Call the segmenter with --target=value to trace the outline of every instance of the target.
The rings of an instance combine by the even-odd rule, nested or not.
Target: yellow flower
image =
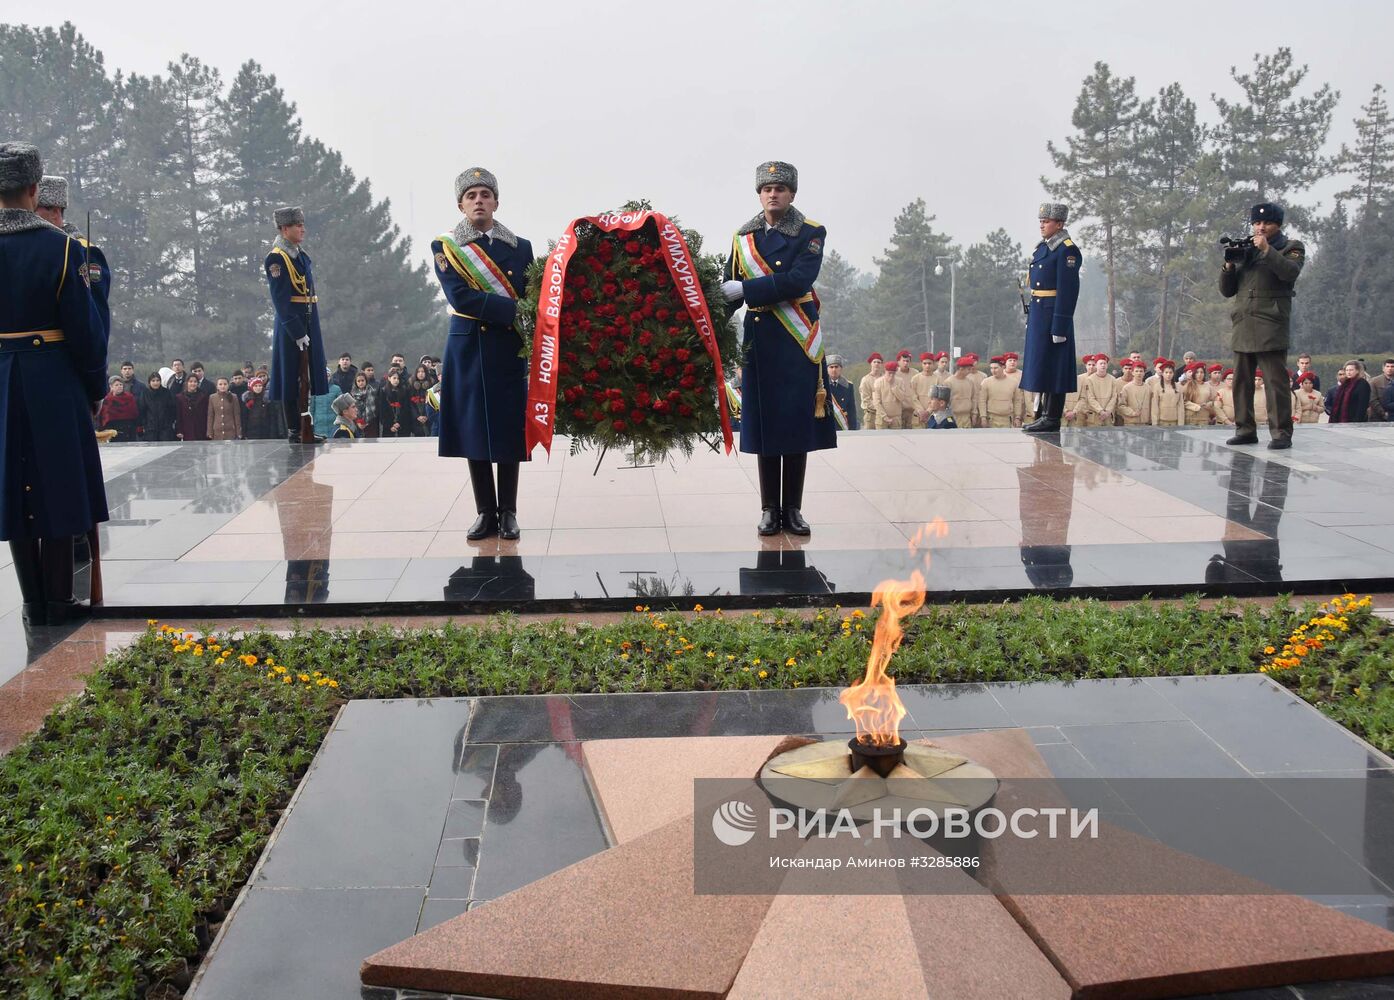
[[[637,612],[642,612],[644,609],[642,605],[636,605],[634,610]]]
[[[265,662],[269,666],[274,665],[275,660],[273,655],[268,655]]]
[[[709,650],[705,654],[706,658],[715,658],[715,653]]]
[[[852,617],[858,619],[864,618],[865,614],[860,610],[854,610],[852,613]]]
[[[703,605],[699,603],[695,604],[693,610],[697,613],[701,613],[704,609]]]
[[[158,620],[153,618],[147,620],[147,626],[153,627],[158,624]]]
[[[15,873],[23,873],[23,864],[21,863],[15,866]]]
[[[302,682],[307,682],[310,680],[309,676],[303,673],[297,675],[299,680]]]
[[[336,688],[339,686],[337,682],[338,681],[330,680],[329,679],[328,684],[331,688]]]
[[[239,657],[241,662],[248,666],[253,666],[258,663],[258,659],[255,655],[245,654]]]
[[[785,666],[796,666],[796,659],[792,656],[786,659]]]
[[[761,679],[767,678],[768,674],[766,670],[760,670],[757,676]]]
[[[204,650],[202,646],[195,646],[193,652],[195,656],[202,657]]]
[[[757,666],[761,664],[761,659],[757,657],[753,659],[753,664]]]
[[[733,654],[728,654],[726,657],[726,661],[730,662],[735,660],[735,656]]]
[[[630,659],[630,655],[628,652],[620,653],[620,659],[626,661]]]
[[[285,684],[289,684],[293,682],[293,679],[289,675],[285,675],[287,676],[282,677],[282,682]]]
[[[1271,655],[1275,653],[1275,648],[1270,645],[1269,646],[1265,646],[1264,651],[1265,654]]]

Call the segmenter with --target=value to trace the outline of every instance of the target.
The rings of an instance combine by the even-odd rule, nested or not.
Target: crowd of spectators
[[[268,369],[245,361],[240,369],[226,375],[210,376],[201,361],[186,369],[184,361],[177,358],[142,381],[137,379],[133,361],[122,361],[119,375],[113,375],[96,419],[98,430],[116,431],[115,441],[178,441],[283,440],[286,433],[281,406],[267,399]],[[326,435],[335,421],[332,401],[345,393],[353,397],[356,407],[355,423],[361,437],[437,437],[439,408],[435,390],[440,378],[440,358],[426,356],[410,368],[401,354],[395,354],[381,378],[371,361],[356,367],[350,354],[344,353],[328,374],[329,392],[310,401],[316,433]]]
[[[920,355],[920,370],[912,372],[909,351],[903,351],[891,362],[874,353],[868,360],[872,369],[845,398],[860,405],[852,426],[867,429],[892,429],[906,427],[1020,427],[1031,420],[1035,396],[1021,389],[1015,353],[991,358],[985,373],[976,354],[963,355],[951,365],[947,353]],[[1233,370],[1219,362],[1205,362],[1189,351],[1178,361],[1159,357],[1147,362],[1135,352],[1115,363],[1105,354],[1084,355],[1075,391],[1065,397],[1064,424],[1077,427],[1234,425]],[[1311,355],[1301,354],[1296,368],[1278,374],[1284,392],[1291,392],[1294,423],[1394,421],[1394,358],[1385,359],[1379,371],[1370,371],[1363,359],[1350,359],[1331,374],[1327,386],[1311,366]],[[1264,372],[1255,374],[1255,410],[1259,424],[1268,419]],[[842,383],[840,357],[828,366],[836,387]]]

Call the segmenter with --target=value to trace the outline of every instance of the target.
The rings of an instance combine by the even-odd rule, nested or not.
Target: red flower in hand
[[[628,426],[624,420],[615,420],[612,424],[613,431],[621,433],[624,432]]]

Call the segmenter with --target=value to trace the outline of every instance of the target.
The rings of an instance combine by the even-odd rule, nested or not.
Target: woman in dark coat
[[[427,436],[429,429],[429,407],[426,394],[433,384],[425,366],[419,365],[414,376],[408,384],[408,396],[412,409],[410,428],[410,436]]]
[[[148,390],[140,400],[140,437],[141,441],[162,442],[175,441],[176,403],[174,395],[170,389],[164,387],[159,373],[152,373],[148,380]]]
[[[1334,391],[1331,401],[1330,423],[1353,422],[1367,422],[1372,390],[1359,362],[1353,360],[1347,362],[1344,367],[1345,379]]]
[[[209,396],[200,390],[198,381],[191,377],[185,382],[185,392],[176,398],[176,437],[182,441],[208,441],[207,424],[208,404]]]
[[[387,380],[379,391],[378,405],[381,436],[391,438],[410,437],[413,420],[412,409],[407,388],[402,383],[400,374],[395,369],[387,375]]]

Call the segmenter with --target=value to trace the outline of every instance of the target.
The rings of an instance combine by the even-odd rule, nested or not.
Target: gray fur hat
[[[40,154],[38,148],[30,143],[18,142],[0,142],[0,191],[17,191],[39,183],[43,176]]]
[[[1039,208],[1038,215],[1038,220],[1056,220],[1063,224],[1068,221],[1069,207],[1061,203],[1042,203]]]
[[[331,403],[331,408],[336,415],[342,415],[350,407],[357,404],[352,394],[344,393],[336,397]]]
[[[798,185],[798,173],[796,168],[791,164],[781,161],[767,161],[756,168],[755,185],[757,192],[763,185],[774,184],[783,184],[796,192]]]
[[[39,207],[66,209],[68,205],[68,183],[65,177],[50,175],[44,175],[39,182],[38,193],[38,203]]]
[[[454,184],[455,198],[457,205],[466,190],[472,187],[479,186],[484,186],[490,189],[496,200],[499,196],[498,182],[494,174],[485,168],[476,166],[469,168],[457,175]]]
[[[845,360],[842,355],[834,354],[828,354],[826,358],[826,362],[829,367],[836,365],[837,366],[845,366]]]
[[[274,211],[274,222],[277,228],[304,223],[306,219],[302,207],[282,207]]]
[[[948,386],[942,385],[931,386],[930,398],[942,400],[946,402],[951,401],[951,390]]]

